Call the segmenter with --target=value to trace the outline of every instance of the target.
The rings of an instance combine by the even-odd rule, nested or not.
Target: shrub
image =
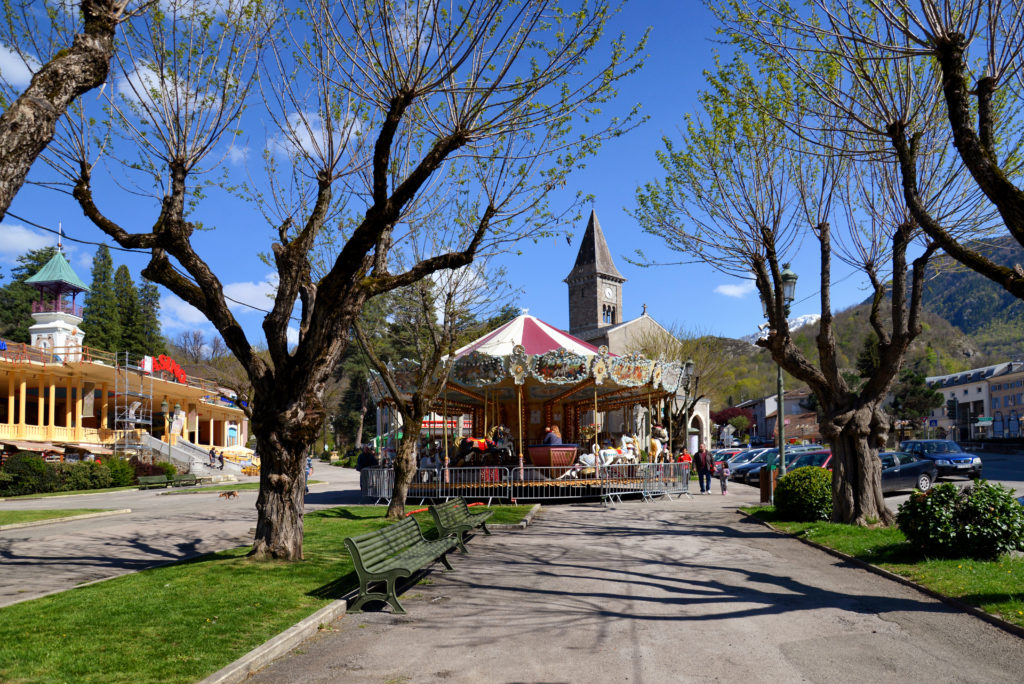
[[[54,471],[59,483],[58,487],[59,491],[73,491],[105,488],[111,486],[111,474],[109,468],[104,464],[87,461],[83,462],[55,464]]]
[[[172,478],[178,474],[176,466],[169,462],[162,461],[155,464],[160,470],[153,474],[166,474],[167,478]]]
[[[832,494],[831,473],[824,468],[812,467],[803,467],[789,472],[778,481],[774,496],[776,511],[782,520],[805,521],[830,520],[832,512]]]
[[[132,456],[129,460],[129,463],[133,469],[136,478],[144,476],[166,475],[167,471],[159,464],[148,463],[141,460],[136,456]]]
[[[960,491],[953,483],[943,483],[924,493],[915,493],[899,508],[897,522],[910,543],[929,557],[969,557],[979,559],[992,559],[1015,549],[1024,549],[1024,510],[1012,496],[1013,492],[1002,485],[981,480]]]
[[[119,487],[132,485],[135,481],[135,472],[133,467],[126,459],[113,457],[109,457],[104,464],[108,467],[111,477],[111,486]]]
[[[4,466],[4,471],[10,476],[10,482],[3,494],[8,496],[12,496],[55,491],[59,483],[53,468],[38,455],[30,452],[18,452],[8,458]]]

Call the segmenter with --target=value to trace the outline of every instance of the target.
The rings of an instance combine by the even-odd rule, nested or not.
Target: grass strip
[[[1017,626],[1024,627],[1024,558],[1005,555],[994,561],[981,561],[970,559],[932,559],[924,557],[910,545],[903,533],[896,527],[867,528],[850,525],[821,522],[808,523],[777,520],[773,507],[748,507],[741,510],[767,522],[784,532],[810,540],[854,557],[906,578],[931,590],[979,608]]]
[[[56,497],[97,494],[102,493],[124,491],[130,491],[138,489],[138,485],[132,485],[130,486],[125,486],[95,489],[36,493],[24,495],[12,496],[0,498],[0,501],[10,501],[51,497]]]
[[[91,513],[101,512],[108,509],[65,509],[63,510],[12,510],[0,511],[0,526],[5,525],[62,518]]]
[[[247,482],[245,483],[238,483],[208,486],[170,489],[162,493],[167,495],[188,494],[192,494],[216,491],[228,491],[259,490],[260,482]],[[322,484],[326,481],[310,480],[309,485]]]
[[[255,562],[246,557],[248,546],[136,573],[0,609],[0,682],[193,682],[221,668],[359,585],[342,539],[385,526],[385,506],[352,506],[324,510],[305,515],[304,562]],[[506,519],[526,516],[530,506],[494,507]],[[428,514],[418,514],[417,518],[426,535],[436,534]]]

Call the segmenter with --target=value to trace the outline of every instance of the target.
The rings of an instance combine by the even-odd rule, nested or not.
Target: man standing
[[[707,450],[705,445],[701,444],[697,453],[693,459],[695,467],[697,471],[700,489],[700,494],[710,494],[711,480],[711,475],[714,469],[714,461],[713,457]]]

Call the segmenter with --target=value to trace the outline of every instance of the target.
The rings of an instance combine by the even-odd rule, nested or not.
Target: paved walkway
[[[452,555],[456,572],[442,574],[439,566],[401,597],[408,615],[379,612],[343,616],[309,642],[256,675],[254,682],[689,682],[1021,682],[1024,671],[1024,641],[912,590],[854,567],[739,516],[734,507],[755,492],[746,487],[727,497],[715,495],[654,504],[576,505],[546,508],[527,531],[474,537],[468,556]]]

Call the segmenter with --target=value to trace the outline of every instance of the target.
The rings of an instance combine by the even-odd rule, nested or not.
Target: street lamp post
[[[690,422],[690,398],[691,386],[694,376],[694,361],[690,358],[684,363],[683,370],[684,410],[684,423],[683,428],[684,436],[684,450],[690,454],[689,436]]]
[[[171,462],[171,449],[169,427],[170,425],[168,416],[169,404],[166,399],[161,402],[161,409],[165,425],[164,438],[167,442],[168,446],[168,462]]]
[[[779,475],[783,477],[786,473],[784,389],[781,364],[777,364],[777,429],[778,439]],[[784,316],[788,319],[790,312],[790,306],[795,297],[795,288],[798,276],[795,272],[790,269],[790,264],[783,264],[783,270],[780,275],[784,306]],[[769,461],[768,470],[771,500],[774,504],[774,484],[771,474],[771,465]],[[762,301],[766,318],[769,305],[767,301]]]

